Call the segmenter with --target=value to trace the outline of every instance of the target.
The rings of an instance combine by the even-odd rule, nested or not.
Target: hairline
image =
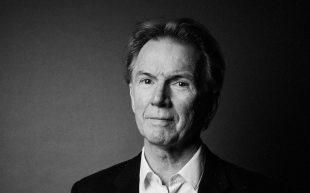
[[[130,78],[128,84],[132,83],[133,77],[133,71],[136,65],[137,64],[135,64],[140,53],[144,46],[151,41],[159,41],[167,39],[172,41],[183,46],[190,46],[196,50],[198,56],[195,62],[195,68],[197,67],[198,63],[203,55],[202,50],[199,49],[197,45],[196,45],[192,42],[179,38],[179,37],[168,34],[166,35],[162,35],[156,36],[152,38],[145,42],[139,50],[134,54],[131,62],[129,66],[128,65],[129,75],[130,75],[129,78]]]

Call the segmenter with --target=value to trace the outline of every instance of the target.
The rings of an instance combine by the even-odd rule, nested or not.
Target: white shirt
[[[190,160],[184,165],[182,169],[175,174],[170,177],[168,186],[164,186],[158,175],[156,175],[150,167],[145,158],[144,147],[143,147],[141,156],[141,160],[139,182],[139,193],[197,193],[200,181],[203,174],[205,161],[205,151],[202,145],[200,147]]]

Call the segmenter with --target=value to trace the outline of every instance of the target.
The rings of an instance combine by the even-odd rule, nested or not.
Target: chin
[[[178,138],[177,136],[172,136],[164,132],[159,132],[161,133],[154,133],[144,136],[146,140],[150,143],[154,145],[162,146],[166,146],[168,147],[176,143],[176,142]]]

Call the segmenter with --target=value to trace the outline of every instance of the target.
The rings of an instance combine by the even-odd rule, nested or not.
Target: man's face
[[[145,139],[149,143],[167,147],[171,147],[183,144],[190,135],[195,132],[192,127],[195,114],[195,110],[194,105],[197,99],[198,91],[195,82],[194,75],[196,64],[198,57],[197,51],[193,46],[168,38],[163,38],[158,40],[150,40],[143,46],[133,64],[132,80],[130,84],[130,93],[133,110],[138,128],[141,134]]]

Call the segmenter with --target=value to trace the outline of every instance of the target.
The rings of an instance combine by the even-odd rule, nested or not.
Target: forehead
[[[156,72],[165,73],[180,71],[189,71],[194,73],[196,65],[199,55],[197,49],[192,45],[188,43],[179,41],[171,38],[162,38],[155,40],[150,40],[143,46],[135,60],[133,66],[133,72],[140,70],[144,70]]]

